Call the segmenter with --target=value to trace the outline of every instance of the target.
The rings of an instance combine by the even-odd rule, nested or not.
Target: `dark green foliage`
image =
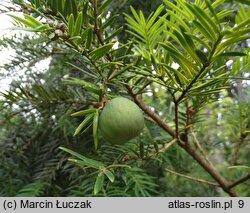
[[[93,1],[81,0],[43,1],[31,0],[29,1],[13,1],[25,14],[24,18],[12,16],[17,28],[33,33],[3,37],[0,41],[0,50],[14,49],[15,53],[7,63],[1,64],[0,79],[12,77],[12,82],[8,88],[0,90],[0,195],[5,196],[145,196],[226,196],[219,187],[219,183],[209,170],[201,167],[202,163],[193,156],[201,156],[207,166],[214,164],[214,169],[229,182],[242,178],[249,173],[250,164],[249,159],[249,71],[250,65],[249,46],[250,30],[249,7],[246,1],[179,1]],[[120,95],[132,99],[144,110],[145,126],[140,136],[122,145],[111,145],[98,134],[98,119],[107,100]],[[249,196],[249,180],[235,187],[238,195]],[[42,62],[45,58],[49,62],[45,68],[41,69]],[[16,10],[10,5],[6,10]],[[192,149],[197,155],[193,154],[188,147]]]

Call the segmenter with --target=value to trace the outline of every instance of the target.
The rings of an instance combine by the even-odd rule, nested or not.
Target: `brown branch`
[[[201,156],[193,149],[189,143],[185,143],[185,145],[179,144],[193,159],[197,161],[200,165],[201,166],[217,181],[223,190],[231,196],[233,197],[237,196],[236,193],[231,190],[228,186],[229,184],[227,180],[222,176],[220,174],[213,165],[209,164],[205,158]]]
[[[154,112],[140,99],[139,99],[137,95],[135,95],[130,87],[131,86],[126,85],[126,87],[129,93],[134,100],[137,105],[150,117],[156,122],[158,126],[159,126],[172,136],[174,139],[175,137],[175,131],[163,121],[162,120],[160,116]]]
[[[187,179],[195,181],[200,183],[205,184],[211,185],[216,187],[220,187],[220,185],[216,183],[201,179],[197,178],[196,178],[182,174],[179,173],[174,171],[167,168],[164,169],[169,172],[178,176],[183,177]]]
[[[244,182],[249,179],[250,179],[250,173],[245,176],[241,178],[240,178],[232,183],[228,185],[229,190],[230,189]]]

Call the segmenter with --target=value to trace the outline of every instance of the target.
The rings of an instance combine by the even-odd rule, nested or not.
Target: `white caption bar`
[[[217,213],[223,212],[241,213],[250,212],[250,198],[210,198],[206,197],[202,198],[199,197],[195,198],[162,198],[164,197],[156,198],[85,198],[75,198],[71,197],[67,198],[62,197],[56,198],[52,197],[26,198],[1,197],[0,200],[0,212],[21,213],[26,213],[33,212],[37,213],[44,212],[48,213],[53,212],[67,213],[70,212],[79,212],[83,213],[86,212],[99,213],[103,212],[112,213],[132,213],[136,212],[141,213],[163,213],[174,212],[179,213],[183,212],[202,213],[208,212]]]

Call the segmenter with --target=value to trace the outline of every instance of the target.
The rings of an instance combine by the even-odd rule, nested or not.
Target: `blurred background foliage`
[[[0,101],[0,196],[94,196],[93,190],[95,184],[96,170],[78,166],[67,160],[69,155],[58,148],[62,146],[75,151],[89,158],[93,158],[108,165],[122,162],[127,155],[140,155],[139,141],[143,141],[145,147],[152,149],[151,144],[158,143],[160,148],[166,141],[170,141],[171,137],[148,119],[141,135],[123,146],[111,145],[100,138],[100,148],[96,151],[93,146],[92,131],[88,129],[77,137],[72,136],[81,119],[71,117],[70,114],[76,111],[96,106],[96,97],[87,92],[79,85],[68,86],[62,82],[70,76],[88,81],[94,81],[82,69],[87,70],[92,69],[80,55],[62,43],[45,38],[40,34],[22,33],[16,32],[2,36],[0,42],[0,51],[15,50],[6,62],[1,64],[0,79],[12,79],[9,88],[2,84]],[[243,63],[241,58],[237,58],[238,61],[229,61],[227,68],[230,72],[235,70],[237,80],[233,79],[228,81],[228,87],[218,93],[197,113],[190,139],[198,148],[201,142],[207,155],[221,173],[232,180],[239,178],[250,172],[250,154],[249,134],[250,95],[249,80],[241,79],[249,76],[249,62]],[[118,169],[113,183],[105,179],[102,189],[95,196],[224,196],[225,194],[216,186],[205,184],[171,173],[165,169],[173,170],[184,175],[200,178],[209,181],[214,181],[186,152],[179,147],[173,145],[170,149],[150,159],[127,159],[126,162],[131,168]],[[165,89],[157,84],[152,83],[147,88],[147,92],[143,95],[145,102],[157,112],[170,126],[174,126],[174,107],[170,96]],[[124,13],[131,15],[130,4],[134,7],[136,11],[142,10],[146,17],[163,2],[159,0],[155,1],[146,0],[142,1],[123,0],[111,1],[107,9],[109,16],[118,15],[115,22],[110,26],[110,31],[124,25],[126,30]],[[240,4],[236,1],[226,1],[219,7],[224,11],[232,9],[236,10],[244,8],[249,15],[249,8],[247,4]],[[25,12],[24,1],[15,1],[11,4],[3,4],[1,8],[2,13],[21,10]],[[250,196],[250,179],[235,188],[241,196]],[[125,31],[117,35],[119,41],[126,42],[129,34]],[[225,21],[233,25],[237,13],[233,12],[230,16],[225,17]],[[240,43],[237,48],[237,52],[249,47],[249,40]],[[224,60],[216,62],[223,64]]]

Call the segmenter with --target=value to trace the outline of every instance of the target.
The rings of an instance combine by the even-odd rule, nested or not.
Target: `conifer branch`
[[[165,168],[166,171],[175,175],[186,178],[187,179],[195,181],[203,184],[207,184],[212,186],[219,187],[219,184],[205,180],[189,176],[185,175],[169,169],[167,168]]]

